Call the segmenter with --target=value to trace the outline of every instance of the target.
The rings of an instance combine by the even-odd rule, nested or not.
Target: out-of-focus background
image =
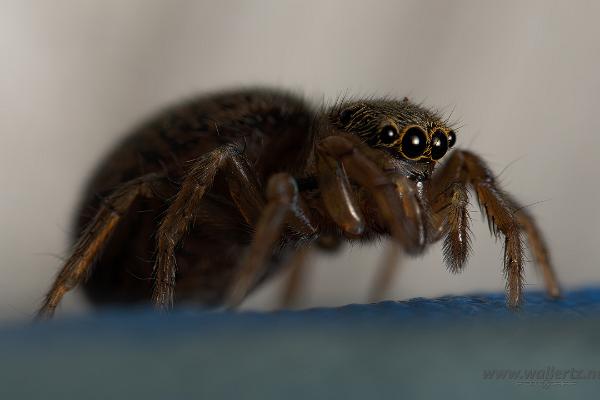
[[[317,101],[336,99],[339,94],[407,96],[450,113],[460,122],[459,145],[481,153],[500,176],[504,187],[530,208],[547,236],[560,279],[566,288],[600,283],[600,244],[599,181],[595,166],[600,146],[600,3],[593,1],[368,1],[333,0],[309,1],[196,1],[116,0],[99,1],[62,0],[44,1],[1,0],[0,9],[0,319],[30,318],[68,252],[72,216],[83,184],[102,155],[132,127],[165,105],[204,91],[240,85],[265,84],[293,89]],[[451,276],[445,268],[437,245],[422,258],[405,260],[388,298],[400,299],[421,296],[503,290],[501,244],[493,242],[473,203],[473,255],[464,273]],[[301,307],[364,302],[383,248],[355,246],[336,256],[319,256],[312,263]],[[277,298],[281,279],[268,284],[246,302],[246,308],[270,309]],[[86,310],[85,300],[77,293],[68,295],[62,313]],[[542,288],[538,274],[531,263],[526,270],[527,290]]]

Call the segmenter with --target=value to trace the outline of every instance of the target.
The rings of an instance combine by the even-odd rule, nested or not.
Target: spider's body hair
[[[518,205],[500,189],[483,160],[471,152],[459,150],[445,156],[456,140],[454,128],[440,113],[406,99],[341,97],[332,106],[310,104],[306,99],[283,89],[249,88],[214,93],[174,105],[138,127],[105,158],[90,181],[78,214],[74,249],[50,291],[39,314],[51,315],[65,292],[80,282],[91,300],[97,304],[153,302],[157,307],[168,308],[175,302],[190,302],[206,306],[237,305],[253,288],[285,266],[287,257],[299,249],[321,243],[329,249],[344,241],[370,241],[391,236],[408,254],[421,254],[431,243],[444,238],[443,252],[449,270],[459,272],[466,263],[471,244],[468,211],[468,191],[473,191],[494,233],[505,237],[504,271],[507,277],[508,303],[516,307],[521,299],[523,257],[520,232],[526,232],[539,265],[543,267],[550,294],[558,295],[558,288],[542,237],[530,216],[524,212],[514,215]]]

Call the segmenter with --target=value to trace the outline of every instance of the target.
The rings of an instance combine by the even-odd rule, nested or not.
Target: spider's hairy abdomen
[[[187,163],[226,143],[232,143],[239,146],[250,160],[270,172],[265,155],[272,150],[280,155],[283,166],[291,170],[303,168],[303,148],[281,144],[291,142],[298,143],[297,136],[306,136],[314,117],[312,109],[302,98],[287,92],[265,89],[245,89],[247,90],[222,92],[187,101],[166,109],[128,134],[100,164],[87,191],[101,193],[129,180],[146,173],[168,171],[171,177],[178,178],[183,174]]]
[[[223,92],[187,101],[165,110],[130,133],[100,164],[86,189],[83,203],[78,214],[75,234],[79,235],[106,197],[119,185],[149,173],[166,173],[170,183],[155,189],[159,198],[138,200],[108,244],[104,253],[96,264],[85,288],[95,301],[141,301],[149,296],[152,286],[152,262],[155,252],[154,234],[156,225],[166,211],[168,203],[177,192],[191,162],[226,144],[230,144],[242,152],[256,173],[259,184],[263,185],[272,173],[283,171],[298,175],[304,170],[309,148],[305,147],[315,117],[312,108],[300,97],[285,91],[258,88]],[[196,227],[179,250],[178,260],[182,277],[178,294],[181,298],[192,296],[212,303],[222,296],[226,281],[229,277],[228,270],[250,240],[251,230],[243,220],[232,202],[224,176],[218,176],[200,214],[210,216],[214,223]],[[223,261],[212,267],[206,262],[194,267],[195,260],[217,257]],[[229,240],[232,246],[222,244]],[[196,270],[196,275],[186,270]]]

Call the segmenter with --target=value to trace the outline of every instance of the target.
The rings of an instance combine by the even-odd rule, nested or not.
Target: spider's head
[[[456,135],[453,129],[449,126],[434,112],[411,102],[406,97],[403,101],[385,100],[362,100],[352,101],[340,104],[333,108],[329,115],[330,123],[338,130],[358,136],[372,148],[381,150],[391,155],[397,164],[402,164],[410,177],[418,180],[427,178],[436,164],[456,142]]]

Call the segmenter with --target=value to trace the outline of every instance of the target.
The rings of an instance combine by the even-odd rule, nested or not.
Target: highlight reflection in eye
[[[426,134],[423,129],[415,126],[407,129],[404,134],[402,138],[401,147],[401,153],[407,158],[412,159],[420,157],[425,151],[427,147],[427,138]]]
[[[433,160],[438,160],[442,158],[446,153],[449,147],[449,143],[448,139],[445,134],[442,130],[438,129],[434,133],[432,137],[431,152],[431,156]]]
[[[455,145],[456,141],[456,135],[454,131],[452,130],[451,129],[448,133],[448,147],[451,148]]]
[[[381,142],[385,144],[389,144],[392,143],[397,140],[398,136],[399,136],[397,130],[392,126],[388,125],[381,129],[379,136]]]

